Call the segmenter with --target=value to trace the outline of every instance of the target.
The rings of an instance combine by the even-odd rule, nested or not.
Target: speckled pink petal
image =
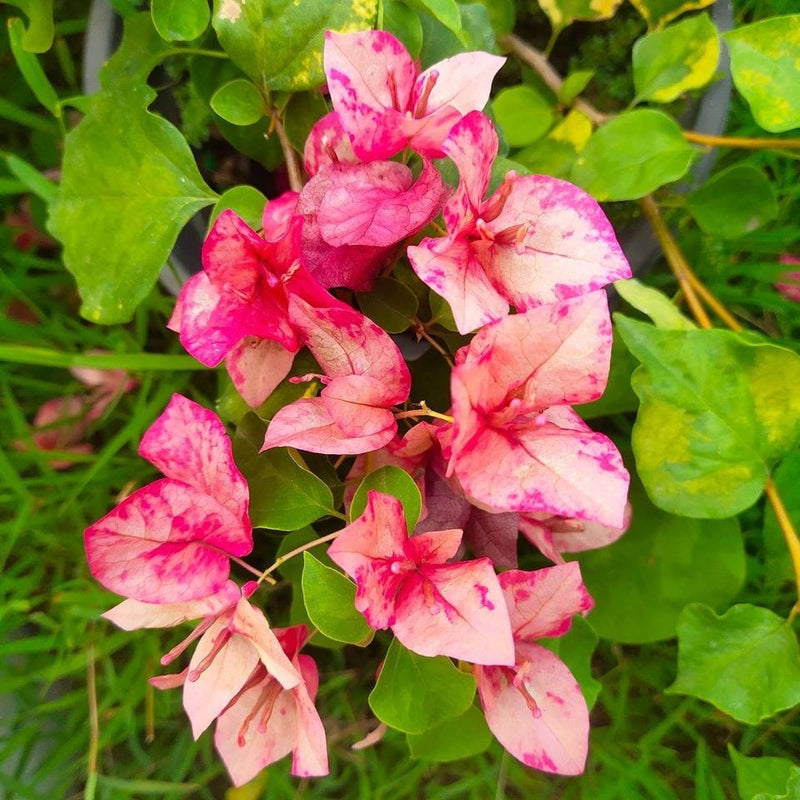
[[[405,113],[408,108],[417,71],[412,59],[402,44],[392,35],[384,31],[364,31],[348,34],[339,34],[328,31],[326,36],[323,54],[323,63],[332,102],[344,128],[353,138],[353,149],[357,157],[366,160],[389,158],[404,147],[406,141],[393,123],[394,118]]]
[[[556,547],[563,553],[573,553],[582,552],[607,546],[618,540],[627,530],[630,525],[633,513],[631,503],[627,502],[622,527],[604,526],[594,522],[569,521],[571,525],[560,528],[556,527],[553,532],[553,540]],[[577,522],[582,522],[576,526]]]
[[[474,672],[488,726],[506,750],[527,766],[550,773],[576,775],[583,771],[588,749],[589,720],[587,707],[580,689],[570,671],[558,657],[544,648],[531,643],[517,643],[518,659],[528,665],[523,676],[518,675],[518,686],[513,685],[515,671],[494,667],[477,667]]]
[[[405,519],[400,501],[386,494],[370,491],[365,509],[361,516],[341,531],[328,550],[328,555],[338,565],[357,583],[356,606],[373,628],[380,629],[393,625],[395,619],[395,596],[403,578],[403,572],[414,566],[405,556],[404,545],[407,536]]]
[[[289,446],[317,453],[340,455],[366,453],[384,446],[394,437],[397,428],[393,414],[385,409],[361,407],[358,411],[363,417],[362,434],[357,436],[346,433],[331,414],[323,398],[302,398],[280,409],[269,424],[261,451],[274,447]]]
[[[267,259],[268,247],[264,240],[253,230],[232,209],[225,209],[216,219],[204,242],[202,252],[203,269],[211,281],[220,287],[224,284],[239,293],[249,295],[255,291],[262,269],[262,265]]]
[[[314,308],[299,298],[291,297],[290,312],[295,325],[303,332],[306,344],[328,377],[332,378],[346,375],[367,375],[383,382],[386,387],[386,405],[392,405],[404,402],[407,398],[411,382],[408,368],[397,346],[383,330],[361,313],[343,304],[326,308]]]
[[[250,532],[242,529],[241,520],[210,496],[180,481],[162,479],[138,490],[85,532],[85,544],[90,571],[99,582],[118,594],[148,603],[174,603],[200,599],[219,591],[229,576],[229,554],[244,555],[253,547]]]
[[[162,628],[173,627],[193,619],[215,616],[235,606],[241,596],[240,588],[232,581],[228,580],[219,591],[207,597],[192,601],[180,603],[146,603],[128,598],[101,615],[121,628],[127,631],[144,628]]]
[[[490,120],[479,111],[473,111],[462,118],[452,129],[442,149],[456,164],[460,177],[459,186],[454,196],[445,207],[444,217],[449,231],[455,232],[478,217],[490,181],[492,165],[498,151],[498,139],[497,134]]]
[[[507,317],[481,329],[467,348],[459,352],[459,374],[463,382],[477,384],[471,391],[472,402],[483,408],[495,408],[505,400],[506,393],[520,401],[520,412],[555,405],[590,402],[601,396],[606,386],[611,353],[612,331],[605,292],[594,292],[570,300],[544,306]]]
[[[367,164],[334,164],[318,174],[304,189],[303,193],[312,193],[314,182],[323,181],[327,186],[315,213],[321,237],[331,246],[356,245],[382,247],[394,244],[418,232],[439,213],[446,194],[442,180],[430,161],[425,160],[422,172],[416,182],[408,166],[395,162],[374,161]]]
[[[338,114],[333,110],[321,118],[312,128],[306,140],[303,154],[305,171],[310,179],[322,168],[334,163],[359,163],[353,151],[351,138],[342,126]]]
[[[206,273],[202,272],[192,277],[183,287],[168,327],[179,332],[182,345],[196,359],[207,366],[217,366],[235,345],[246,336],[274,339],[295,352],[299,347],[296,335],[286,318],[274,304],[264,303],[258,297],[251,302],[245,302],[235,294],[221,289],[210,281]]]
[[[165,409],[144,435],[139,446],[139,453],[169,478],[183,482],[209,495],[230,511],[232,515],[240,520],[240,531],[230,531],[231,541],[242,540],[230,552],[240,555],[246,554],[252,546],[248,513],[249,489],[246,481],[233,460],[231,442],[221,421],[213,412],[179,394],[174,394]]]
[[[606,436],[589,431],[583,426],[568,408],[556,411],[552,408],[528,419],[515,421],[514,426],[478,429],[473,427],[474,433],[452,457],[451,466],[467,495],[474,503],[496,509],[545,512],[595,521],[618,528],[622,525],[629,478],[617,449]],[[457,375],[452,386],[457,390]]]
[[[422,532],[407,539],[404,544],[405,550],[409,558],[418,565],[427,564],[433,565],[444,564],[455,557],[459,550],[463,536],[463,530],[453,528]]]
[[[248,405],[252,408],[256,408],[262,404],[287,375],[293,363],[295,354],[288,350],[280,344],[269,339],[260,339],[256,337],[245,337],[225,357],[226,368],[237,390]]]
[[[508,615],[496,575],[488,558],[471,561],[431,566],[423,565],[405,578],[396,598],[396,619],[391,627],[400,642],[409,649],[424,656],[444,655],[478,664],[497,664],[512,665],[514,661],[514,647]]]
[[[519,532],[547,558],[557,565],[565,563],[563,556],[555,544],[552,531],[540,518],[558,519],[553,515],[524,513],[519,515]]]
[[[422,239],[420,245],[408,247],[407,254],[413,269],[424,283],[448,301],[459,332],[465,334],[506,315],[509,309],[508,303],[493,287],[480,264],[474,256],[467,240],[456,237]]]
[[[568,182],[547,176],[530,175],[517,178],[500,214],[486,224],[496,242],[481,254],[481,261],[495,288],[519,310],[572,297],[599,289],[611,282],[631,276],[630,267],[618,243],[612,227],[601,208],[591,196]],[[508,240],[499,234],[509,230]]]
[[[594,602],[583,583],[579,563],[572,563],[531,571],[509,570],[498,576],[508,610],[515,641],[527,640],[564,635],[570,629],[572,617],[578,614],[584,614],[593,608]]]

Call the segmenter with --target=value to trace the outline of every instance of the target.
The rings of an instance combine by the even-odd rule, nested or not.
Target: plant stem
[[[711,321],[697,296],[694,286],[689,277],[693,273],[670,231],[663,219],[656,203],[650,194],[639,200],[639,204],[652,227],[661,246],[667,261],[683,293],[696,320],[701,327],[707,329],[712,327]]]
[[[250,573],[260,577],[262,576],[262,572],[256,568],[246,562],[240,558],[226,553],[229,559],[233,561]]]
[[[563,85],[564,81],[543,53],[513,34],[509,34],[498,38],[498,43],[512,52],[521,60],[537,72],[548,87],[558,96]],[[573,102],[573,107],[590,119],[596,126],[600,126],[611,120],[614,116],[600,111],[586,101],[579,98]]]
[[[798,598],[790,614],[792,620],[800,611],[800,539],[771,476],[766,479],[765,492],[773,509],[777,521],[787,545],[794,569]]]
[[[800,138],[788,138],[784,139],[774,138],[729,137],[711,135],[693,131],[683,130],[683,136],[687,141],[710,146],[746,149],[800,149]]]
[[[89,626],[89,638],[87,672],[87,690],[89,709],[90,739],[87,760],[87,778],[84,791],[84,800],[93,800],[97,781],[97,766],[99,747],[99,728],[96,681],[94,635],[95,627],[93,621]]]
[[[395,415],[395,420],[428,416],[446,421],[452,423],[454,417],[431,410],[424,401],[420,401],[420,409],[401,412]]]
[[[441,354],[452,370],[454,364],[449,353],[428,333],[423,322],[419,320],[414,320],[414,329],[416,333],[427,341],[436,351]]]
[[[82,367],[106,370],[125,369],[131,371],[174,371],[203,370],[208,369],[190,356],[149,353],[110,353],[104,354],[82,353],[71,353],[33,346],[0,344],[0,361],[40,366],[47,366],[67,368],[72,367]]]
[[[338,531],[319,538],[300,546],[277,558],[274,563],[263,572],[261,574],[258,582],[260,583],[268,578],[270,574],[282,564],[299,554],[316,546],[332,540],[338,536],[341,531]]]
[[[289,141],[284,129],[283,124],[278,112],[274,111],[272,119],[272,123],[279,140],[286,164],[290,188],[294,191],[299,193],[303,187],[303,180],[296,152]]]

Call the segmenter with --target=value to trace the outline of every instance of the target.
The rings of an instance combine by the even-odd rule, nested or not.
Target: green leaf
[[[30,163],[11,153],[0,154],[8,169],[24,186],[27,190],[38,197],[46,203],[51,203],[57,193],[57,185],[46,177]]]
[[[688,170],[695,152],[685,140],[677,123],[670,117],[657,110],[639,109],[622,113],[594,133],[577,159],[570,178],[598,200],[627,200],[639,198],[666,184],[681,179]]]
[[[295,91],[311,89],[323,83],[322,52],[325,31],[329,29],[341,32],[348,32],[373,27],[378,0],[307,0],[291,3],[281,0],[214,0],[212,23],[220,43],[232,60],[254,81],[271,90]]]
[[[566,77],[558,93],[558,99],[560,103],[568,106],[582,93],[596,73],[592,70],[577,70],[579,71],[570,72]]]
[[[667,693],[691,695],[707,701],[739,721],[754,725],[780,711],[800,703],[800,655],[796,637],[789,623],[769,610],[746,604],[733,606],[721,618],[705,605],[691,604],[684,609],[678,623],[678,674],[674,683],[667,689]]]
[[[287,448],[275,448],[262,453],[258,452],[263,442],[265,425],[251,412],[242,421],[233,440],[233,449],[237,465],[247,479],[250,489],[250,515],[253,526],[285,531],[297,530],[326,515],[332,510],[332,495],[328,486],[314,474],[300,466],[291,456]]]
[[[423,38],[422,26],[418,15],[402,0],[383,0],[382,4],[383,16],[381,28],[393,34],[402,42],[413,58],[418,58],[421,50]]]
[[[148,37],[155,37],[148,13],[134,15],[126,19],[123,46],[100,74],[104,89],[93,97],[87,116],[66,136],[61,185],[51,208],[50,230],[64,245],[63,255],[66,266],[75,277],[83,300],[81,314],[91,321],[108,324],[127,321],[151,289],[182,228],[197,211],[215,201],[216,196],[201,178],[189,146],[176,127],[146,110],[157,94],[143,81],[149,71],[147,63],[159,46],[146,45]],[[133,43],[144,45],[136,55],[131,50]],[[124,66],[132,69],[114,80]]]
[[[398,467],[386,465],[366,475],[355,492],[349,511],[351,520],[358,518],[363,512],[366,507],[369,491],[374,490],[396,497],[401,501],[409,532],[413,531],[420,516],[422,504],[420,491],[416,484],[409,474]]]
[[[593,21],[609,19],[614,15],[623,0],[538,0],[541,8],[549,18],[554,29],[561,30],[576,20]]]
[[[496,121],[502,128],[508,144],[512,147],[523,147],[536,141],[546,134],[553,121],[553,111],[546,99],[528,85],[518,85],[500,91],[493,101],[492,107]]]
[[[196,39],[202,35],[208,26],[210,19],[210,10],[207,0],[151,0],[151,14],[154,26],[161,37],[167,41],[190,41]]]
[[[43,53],[50,49],[54,36],[54,26],[52,8],[52,0],[8,0],[9,4],[19,8],[28,16],[29,24],[21,38],[22,47],[28,52],[37,53]]]
[[[716,0],[630,0],[632,4],[645,19],[649,29],[660,28],[668,22],[688,11],[701,9],[712,5]]]
[[[234,211],[253,229],[257,230],[261,228],[264,209],[268,201],[266,197],[258,190],[251,186],[245,185],[239,185],[226,190],[220,197],[212,211],[209,226],[211,226],[222,211],[230,209]]]
[[[547,648],[556,654],[564,662],[579,684],[589,709],[592,709],[602,688],[602,684],[591,675],[592,658],[599,640],[598,635],[589,623],[583,617],[577,616],[573,619],[569,630],[566,634],[556,638],[539,640],[537,643]]]
[[[297,92],[292,94],[284,111],[284,126],[287,138],[298,153],[302,154],[309,134],[315,123],[328,113],[328,106],[322,94],[318,89],[305,92]]]
[[[265,114],[265,108],[264,99],[257,87],[250,81],[246,79],[235,79],[223,85],[215,92],[210,101],[211,108],[224,120],[238,126],[246,126],[258,122]]]
[[[663,293],[634,279],[615,281],[614,287],[623,299],[629,304],[652,319],[657,328],[668,330],[696,330],[697,326],[680,312],[677,308]]]
[[[488,14],[492,29],[497,37],[511,33],[514,29],[516,17],[516,10],[514,0],[479,0],[479,4],[484,6]],[[467,3],[462,0],[458,0],[460,5],[474,5],[474,3]],[[462,23],[464,21],[462,13]]]
[[[705,86],[712,78],[719,62],[720,44],[716,28],[707,13],[701,13],[644,36],[635,42],[632,54],[634,83],[637,100],[650,100],[661,103],[669,103],[687,91]]]
[[[606,547],[578,555],[584,582],[597,603],[589,618],[590,623],[600,636],[617,642],[638,643],[661,640],[674,636],[679,613],[688,602],[702,602],[717,607],[726,605],[736,596],[744,582],[746,566],[742,536],[736,518],[721,520],[697,520],[674,516],[658,509],[650,503],[638,482],[633,482],[630,493],[633,514],[630,528],[618,541]]]
[[[775,796],[785,794],[790,777],[794,774],[800,773],[800,768],[793,764],[789,759],[774,757],[747,757],[737,751],[732,745],[728,743],[728,751],[735,770],[738,791],[742,800],[750,800],[759,794],[773,795]]]
[[[420,734],[464,713],[471,704],[475,693],[475,682],[473,676],[457,669],[449,658],[440,656],[431,658],[418,655],[406,649],[395,639],[391,643],[376,684],[369,696],[369,705],[377,717],[391,727],[409,734]]]
[[[364,617],[354,606],[356,585],[343,574],[325,565],[307,551],[303,555],[302,588],[305,606],[311,622],[326,636],[337,641],[364,646],[371,642],[374,632],[365,621]]]
[[[800,442],[800,359],[796,353],[749,336],[722,330],[675,331],[660,330],[617,314],[614,320],[629,349],[641,363],[631,382],[641,401],[632,439],[639,474],[653,502],[666,510],[686,516],[721,518],[740,512],[757,501],[772,466]]]
[[[435,19],[459,38],[462,38],[462,22],[461,15],[458,4],[453,0],[413,0],[413,4],[423,9]]]
[[[739,237],[759,228],[778,216],[778,205],[776,193],[772,183],[762,171],[751,165],[742,164],[732,166],[715,175],[686,197],[686,206],[702,230],[709,235],[727,239]]]
[[[421,734],[407,734],[407,741],[411,757],[426,761],[448,762],[477,755],[485,751],[489,746],[493,737],[481,709],[474,705],[470,705],[466,712],[435,727]]]
[[[411,289],[393,278],[379,277],[375,282],[371,291],[356,294],[359,307],[364,314],[389,333],[401,333],[409,328],[416,316],[418,308],[418,299]]]
[[[704,740],[700,739],[697,743],[695,763],[695,794],[696,800],[726,800],[726,796],[722,789],[718,778],[713,769],[712,759],[710,755],[708,746]]]
[[[16,63],[26,82],[38,100],[54,117],[61,118],[61,105],[57,94],[36,57],[24,47],[25,31],[24,24],[21,19],[16,18],[8,20],[8,30],[11,49]]]
[[[757,123],[766,130],[772,132],[783,132],[800,126],[800,13],[781,17],[774,17],[740,27],[723,35],[730,51],[731,70],[734,83],[737,89],[746,99]]]

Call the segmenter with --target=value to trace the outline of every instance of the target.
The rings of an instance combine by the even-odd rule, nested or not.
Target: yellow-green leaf
[[[613,16],[623,0],[539,0],[539,5],[551,21],[554,29],[561,30],[576,20],[593,21],[608,19]]]
[[[737,89],[746,99],[757,123],[766,130],[774,133],[787,131],[800,126],[800,13],[781,17],[775,17],[741,27],[724,35],[730,51],[732,77]]]
[[[670,102],[686,91],[702,87],[710,81],[717,67],[720,53],[720,44],[716,28],[707,13],[701,13],[640,38],[633,47],[633,76],[637,99],[666,103]]]
[[[632,4],[645,19],[650,30],[657,29],[679,16],[689,11],[702,9],[712,5],[716,0],[630,0]]]

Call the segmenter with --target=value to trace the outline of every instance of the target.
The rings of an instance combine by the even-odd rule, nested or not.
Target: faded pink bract
[[[326,35],[323,59],[328,88],[342,128],[350,135],[354,154],[363,161],[387,159],[409,146],[420,154],[435,158],[442,157],[442,143],[453,126],[465,113],[484,107],[488,101],[492,80],[506,59],[483,52],[463,53],[443,61],[420,73],[404,46],[390,33],[383,31],[364,31],[342,35],[330,31]]]
[[[567,404],[589,402],[602,394],[607,378],[610,355],[611,329],[604,292],[598,292],[559,303],[536,308],[484,327],[467,346],[458,352],[451,380],[453,426],[449,450],[448,474],[456,476],[469,500],[490,509],[542,512],[597,521],[604,525],[622,527],[629,478],[616,448],[606,436],[592,432]]]
[[[230,442],[222,424],[213,413],[180,395],[173,395],[171,401],[143,438],[139,452],[167,476],[138,490],[85,532],[85,546],[91,572],[103,585],[121,595],[148,603],[178,603],[210,596],[221,589],[229,574],[229,555],[243,556],[252,550],[252,533],[248,515],[249,492],[246,482],[233,461]]]
[[[580,688],[565,664],[550,651],[533,643],[535,639],[560,636],[568,632],[573,615],[591,610],[593,602],[582,582],[578,563],[572,563],[530,572],[510,570],[499,576],[513,631],[516,659],[514,667],[492,666],[476,666],[474,670],[478,691],[490,729],[507,750],[526,765],[547,772],[570,775],[582,773],[587,755],[589,724],[588,709]]]
[[[400,500],[371,490],[364,513],[342,531],[328,550],[328,555],[357,582],[356,607],[374,628],[390,628],[404,647],[425,656],[445,655],[480,664],[513,664],[513,646],[509,622],[496,575],[489,559],[451,562],[459,546],[463,532],[459,530],[431,531],[409,538]]]
[[[421,279],[450,303],[459,332],[466,333],[506,315],[510,303],[519,311],[595,291],[618,279],[631,277],[630,269],[611,226],[596,201],[581,189],[563,180],[539,175],[518,176],[511,171],[492,196],[484,200],[498,146],[497,136],[488,118],[477,111],[468,114],[453,127],[442,148],[457,165],[460,177],[458,189],[443,211],[449,236],[437,239],[427,238],[408,251],[410,262]]]

